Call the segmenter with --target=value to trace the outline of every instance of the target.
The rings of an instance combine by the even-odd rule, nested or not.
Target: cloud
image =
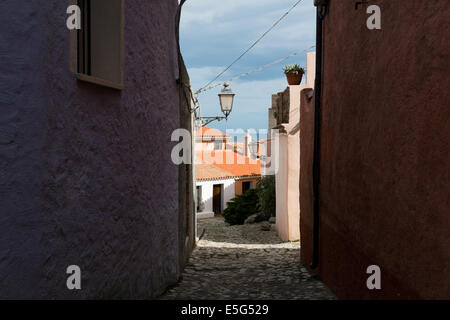
[[[204,85],[208,82],[225,69],[225,66],[206,66],[204,67],[192,68],[188,68],[191,83],[193,87],[198,89],[199,88]]]
[[[215,23],[217,19],[233,17],[241,10],[245,10],[262,8],[266,8],[273,4],[273,0],[244,0],[246,1],[238,0],[190,0],[183,6],[182,22],[184,27],[188,27],[193,24],[198,24],[202,25]],[[293,0],[277,0],[278,4],[284,5],[294,4]]]
[[[242,39],[246,42],[254,40],[258,37],[280,18],[297,0],[278,0],[275,2],[272,0],[230,0],[226,1],[212,0],[194,0],[186,3],[182,13],[181,30],[188,35],[194,31],[197,35],[200,30],[202,35],[208,35],[223,36],[232,35],[238,40]],[[291,22],[299,22],[305,18],[315,20],[315,9],[305,1],[299,5],[286,17],[280,22],[276,29],[272,30],[271,33],[279,33],[278,28]]]
[[[184,59],[187,65],[192,85],[196,91],[211,80],[255,41],[298,0],[188,0],[183,8],[181,31],[181,43]],[[309,47],[315,43],[315,9],[311,0],[304,0],[243,58],[218,80],[219,82],[269,63],[295,52]],[[218,129],[233,128],[267,128],[267,110],[271,105],[271,95],[286,88],[286,80],[281,70],[282,65],[277,65],[231,83],[236,95],[235,106],[228,122],[213,123]],[[211,116],[220,115],[219,99],[217,95],[222,88],[218,87],[199,96],[203,116]],[[305,55],[300,55],[285,62],[305,64]]]

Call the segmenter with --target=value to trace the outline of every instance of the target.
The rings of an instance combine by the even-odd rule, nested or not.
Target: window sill
[[[124,89],[124,85],[123,84],[119,84],[106,80],[83,74],[76,73],[75,75],[77,79],[77,80],[91,83],[110,88],[118,90],[122,90]]]

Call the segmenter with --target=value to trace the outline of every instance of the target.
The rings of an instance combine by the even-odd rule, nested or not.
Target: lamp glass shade
[[[251,143],[248,145],[250,153],[254,155],[257,154],[258,150],[258,143],[254,142],[252,143]]]
[[[227,116],[231,113],[235,94],[232,91],[229,87],[228,84],[225,84],[224,87],[219,95],[220,103],[222,112]]]

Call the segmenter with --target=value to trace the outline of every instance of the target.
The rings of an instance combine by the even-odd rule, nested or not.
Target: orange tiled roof
[[[228,137],[230,136],[218,130],[214,129],[205,126],[195,132],[196,137]]]
[[[261,174],[261,164],[259,160],[254,160],[239,154],[233,151],[213,151],[211,152],[197,152],[196,156],[197,162],[196,166],[197,180],[211,180],[221,178],[235,178],[242,177],[257,176]]]
[[[227,171],[221,169],[211,164],[202,163],[200,164],[196,164],[196,180],[204,180],[223,179],[232,178],[233,176]]]

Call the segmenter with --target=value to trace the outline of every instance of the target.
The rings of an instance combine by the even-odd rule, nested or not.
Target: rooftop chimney
[[[250,154],[249,149],[249,145],[252,141],[252,138],[248,130],[246,130],[246,136],[244,138],[244,156],[249,157]]]

